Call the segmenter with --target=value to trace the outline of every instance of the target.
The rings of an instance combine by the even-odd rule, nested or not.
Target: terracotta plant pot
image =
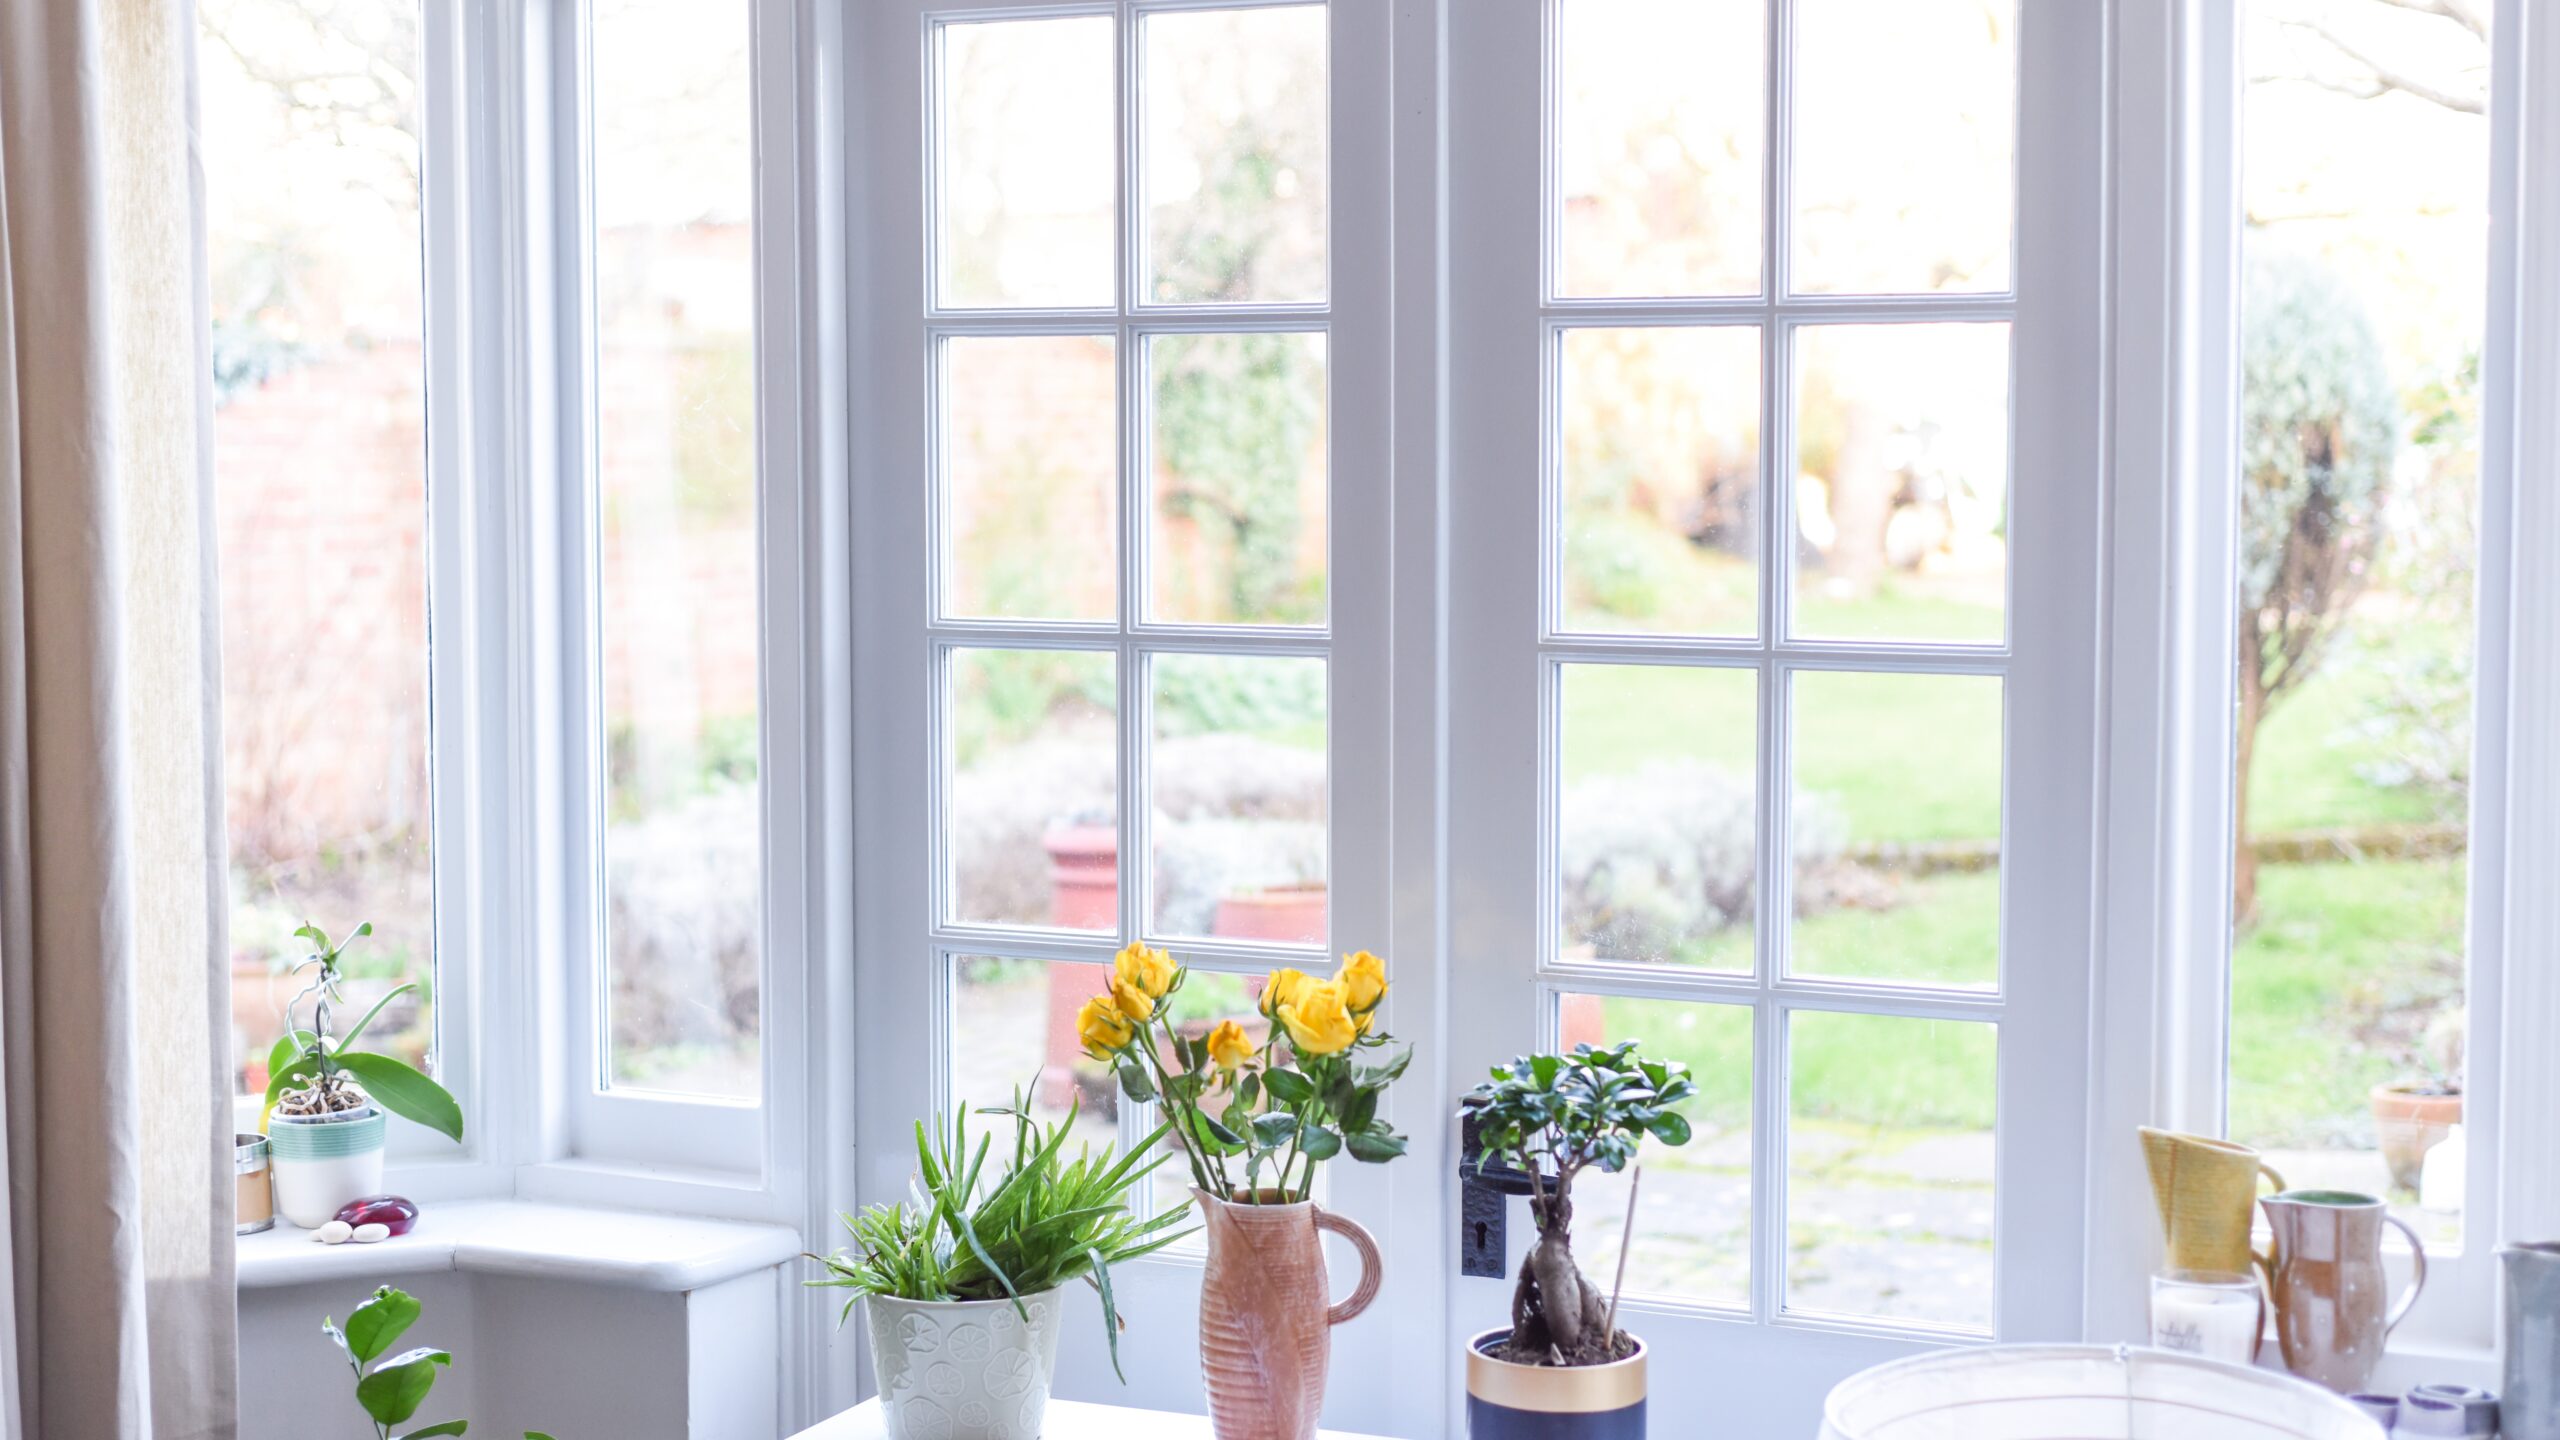
[[[1218,937],[1288,943],[1319,941],[1326,935],[1328,890],[1322,881],[1269,887],[1226,896],[1218,902],[1211,930]]]
[[[1382,1263],[1375,1242],[1361,1226],[1308,1202],[1257,1205],[1233,1203],[1194,1189],[1208,1244],[1199,1321],[1202,1365],[1213,1434],[1220,1440],[1310,1440],[1316,1433],[1329,1368],[1330,1327],[1356,1317],[1376,1298]],[[1331,1304],[1318,1230],[1341,1233],[1361,1256],[1362,1274],[1350,1297]]]
[[[865,1300],[875,1370],[892,1440],[1036,1440],[1041,1434],[1056,1361],[1063,1305],[1058,1289],[1023,1296],[1020,1312],[1009,1299],[923,1303],[873,1294]]]
[[[1468,1440],[1643,1440],[1646,1434],[1647,1350],[1639,1337],[1633,1355],[1606,1364],[1582,1366],[1532,1366],[1496,1359],[1486,1349],[1510,1337],[1508,1326],[1481,1332],[1470,1339],[1466,1356]]]
[[[2463,1097],[2459,1094],[2429,1094],[2391,1085],[2378,1085],[2369,1094],[2380,1146],[2394,1187],[2414,1191],[2419,1187],[2426,1153],[2449,1135],[2452,1127],[2462,1121]]]

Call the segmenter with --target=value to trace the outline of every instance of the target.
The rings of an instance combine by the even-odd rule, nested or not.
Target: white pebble
[[[344,1221],[332,1219],[312,1232],[312,1238],[319,1243],[334,1245],[345,1243],[354,1236],[354,1228]]]
[[[376,1243],[389,1237],[388,1225],[376,1222],[354,1227],[351,1237],[354,1242],[362,1244]]]

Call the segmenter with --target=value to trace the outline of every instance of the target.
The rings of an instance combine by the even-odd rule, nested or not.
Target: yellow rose
[[[1109,995],[1098,995],[1085,1002],[1076,1018],[1077,1031],[1089,1054],[1098,1059],[1105,1059],[1130,1043],[1134,1033],[1133,1028]]]
[[[1113,961],[1115,992],[1122,983],[1151,999],[1159,999],[1171,991],[1180,969],[1167,950],[1133,943],[1118,952]]]
[[[1151,1018],[1155,1012],[1156,1002],[1144,989],[1115,975],[1109,983],[1110,998],[1120,1014],[1130,1021],[1143,1022]]]
[[[1294,1047],[1302,1056],[1328,1056],[1348,1048],[1359,1037],[1359,1026],[1350,1009],[1343,987],[1335,982],[1309,982],[1280,1013]]]
[[[1344,988],[1349,1005],[1356,1012],[1364,1013],[1377,1007],[1388,990],[1384,962],[1372,953],[1364,950],[1347,956],[1336,979]]]
[[[1282,1007],[1296,1003],[1296,999],[1305,988],[1318,983],[1314,978],[1297,969],[1285,967],[1274,971],[1267,977],[1259,1002],[1260,1012],[1267,1016],[1276,1016]]]
[[[1205,1043],[1209,1059],[1220,1068],[1232,1071],[1251,1057],[1254,1051],[1253,1042],[1238,1022],[1229,1018],[1219,1022],[1207,1035]]]

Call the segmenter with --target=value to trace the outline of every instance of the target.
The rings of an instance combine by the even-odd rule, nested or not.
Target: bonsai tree
[[[861,1297],[877,1295],[913,1301],[1007,1300],[1027,1319],[1022,1300],[1079,1279],[1096,1289],[1116,1372],[1120,1321],[1110,1284],[1110,1266],[1154,1253],[1194,1232],[1172,1230],[1189,1214],[1186,1204],[1141,1221],[1126,1208],[1129,1194],[1170,1156],[1146,1159],[1166,1133],[1162,1127],[1116,1160],[1081,1146],[1071,1160],[1064,1153],[1078,1109],[1048,1127],[1033,1119],[1030,1097],[1018,1090],[1010,1107],[985,1107],[977,1113],[1011,1122],[1012,1151],[1000,1174],[986,1175],[991,1136],[980,1135],[972,1147],[965,1110],[945,1123],[915,1125],[918,1172],[908,1204],[875,1206],[843,1220],[855,1244],[828,1256],[807,1255],[826,1272],[805,1285],[848,1289],[840,1325]]]
[[[1587,1168],[1618,1173],[1633,1160],[1646,1134],[1674,1146],[1688,1142],[1691,1126],[1676,1108],[1696,1093],[1685,1064],[1643,1058],[1632,1039],[1604,1049],[1579,1044],[1569,1056],[1534,1054],[1499,1067],[1462,1101],[1462,1115],[1475,1119],[1482,1150],[1478,1165],[1500,1158],[1527,1172],[1532,1189],[1530,1205],[1537,1236],[1518,1273],[1511,1308],[1512,1333],[1500,1358],[1517,1364],[1602,1365],[1632,1352],[1633,1346],[1614,1326],[1615,1302],[1582,1274],[1572,1251],[1573,1184]]]
[[[295,967],[293,974],[310,973],[309,981],[287,1006],[288,1029],[270,1051],[268,1084],[259,1128],[280,1108],[286,1115],[322,1117],[360,1111],[368,1102],[460,1141],[463,1133],[463,1115],[456,1099],[438,1083],[396,1056],[353,1050],[354,1043],[393,1000],[418,988],[414,982],[402,983],[380,999],[341,1037],[333,1029],[332,1006],[346,1004],[339,962],[348,946],[373,932],[367,921],[336,944],[317,926],[305,925],[294,933],[312,942],[315,951]],[[310,1025],[295,1024],[295,1013],[305,1000],[311,1001]]]
[[[393,1427],[407,1423],[422,1406],[441,1369],[452,1364],[450,1351],[423,1345],[392,1355],[386,1353],[420,1316],[422,1305],[409,1293],[387,1286],[378,1288],[355,1308],[343,1328],[332,1318],[324,1319],[323,1331],[338,1349],[355,1376],[355,1398],[371,1422],[374,1440],[395,1440]],[[396,1440],[418,1440],[465,1435],[468,1421],[456,1420],[427,1425],[396,1436]],[[524,1440],[552,1440],[542,1432],[526,1431]]]

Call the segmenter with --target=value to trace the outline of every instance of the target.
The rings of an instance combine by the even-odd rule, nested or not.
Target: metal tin
[[[235,1133],[235,1235],[247,1235],[271,1229],[276,1222],[270,1175],[270,1144],[264,1135]]]

